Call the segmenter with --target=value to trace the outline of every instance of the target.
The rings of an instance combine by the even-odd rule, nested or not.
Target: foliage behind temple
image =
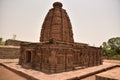
[[[103,50],[103,51],[105,54],[105,56],[109,56],[110,57],[116,55],[118,55],[116,56],[120,55],[120,37],[116,37],[114,38],[110,38],[107,42],[103,42],[102,46]],[[119,56],[119,57],[120,57],[120,56]]]

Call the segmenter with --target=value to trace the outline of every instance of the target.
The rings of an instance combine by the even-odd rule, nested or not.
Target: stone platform
[[[99,66],[91,67],[84,69],[77,70],[66,72],[52,74],[48,74],[38,71],[31,69],[27,69],[23,68],[19,65],[16,63],[1,63],[1,65],[14,72],[22,76],[23,76],[29,80],[29,79],[32,80],[71,80],[82,79],[88,76],[90,76],[98,73],[101,72],[111,69],[115,68],[116,67],[120,66],[120,65],[111,63],[104,63],[104,64]]]
[[[96,75],[96,80],[120,80],[120,67],[115,67],[117,68],[114,68],[110,70],[100,73]]]

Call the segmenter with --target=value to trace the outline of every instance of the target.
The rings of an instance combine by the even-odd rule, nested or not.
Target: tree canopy
[[[118,54],[120,55],[120,37],[116,37],[114,38],[110,38],[107,42],[103,42],[102,46],[103,50],[103,52],[106,54],[104,55],[110,56]]]
[[[0,45],[4,45],[3,37],[2,39],[0,36]]]

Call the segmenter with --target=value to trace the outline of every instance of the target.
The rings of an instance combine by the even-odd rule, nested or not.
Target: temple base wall
[[[36,69],[47,73],[53,73],[62,72],[66,71],[75,70],[79,68],[84,68],[93,66],[97,66],[102,64],[102,52],[101,48],[91,47],[85,44],[79,44],[63,43],[60,42],[56,43],[42,43],[30,44],[26,44],[21,46],[21,51],[19,63],[20,64],[24,67]]]

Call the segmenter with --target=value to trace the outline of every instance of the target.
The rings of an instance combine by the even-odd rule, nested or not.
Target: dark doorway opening
[[[26,60],[27,58],[26,62],[28,63],[31,63],[31,51],[27,51],[26,54]]]

